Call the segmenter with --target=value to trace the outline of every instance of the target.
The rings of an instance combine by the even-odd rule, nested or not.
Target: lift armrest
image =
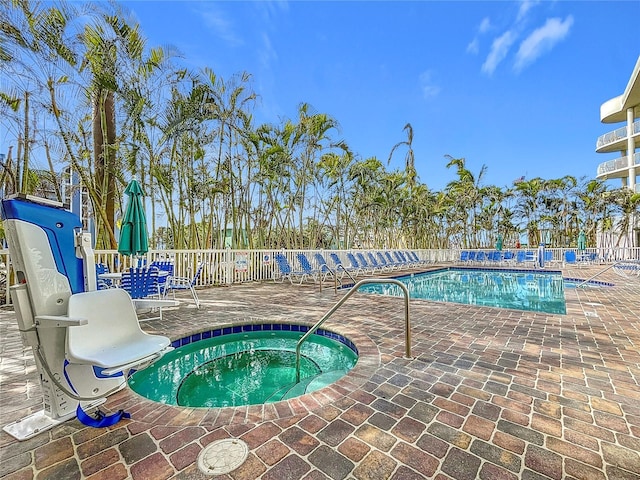
[[[35,318],[36,325],[45,328],[55,328],[60,327],[79,326],[88,324],[88,319],[84,318],[73,318],[65,316],[45,315],[36,315]]]

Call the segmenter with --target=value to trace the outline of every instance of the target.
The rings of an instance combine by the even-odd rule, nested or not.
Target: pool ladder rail
[[[638,261],[630,260],[624,260],[620,261],[617,261],[603,269],[594,274],[587,279],[576,285],[576,288],[584,286],[603,273],[613,268],[616,273],[620,274],[616,268],[621,265],[629,265],[640,266],[640,264]]]
[[[409,311],[409,291],[405,284],[395,279],[381,278],[373,279],[364,279],[359,281],[312,327],[301,337],[296,346],[296,359],[295,363],[296,373],[296,383],[300,383],[300,373],[301,347],[304,342],[354,294],[356,293],[361,286],[368,284],[394,284],[401,288],[404,296],[405,330],[405,358],[411,358],[411,337]]]

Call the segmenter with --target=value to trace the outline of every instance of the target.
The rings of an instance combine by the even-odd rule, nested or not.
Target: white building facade
[[[596,153],[617,153],[618,157],[599,164],[597,171],[597,178],[605,180],[620,178],[623,186],[640,193],[640,186],[638,182],[638,175],[640,175],[640,57],[639,57],[626,88],[622,94],[611,99],[602,104],[600,111],[601,122],[608,124],[623,124],[616,129],[599,137],[596,146]]]

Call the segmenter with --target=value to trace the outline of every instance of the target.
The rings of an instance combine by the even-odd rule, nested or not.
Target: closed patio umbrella
[[[143,197],[144,193],[138,181],[134,179],[126,187],[125,192],[129,197],[122,222],[118,248],[118,252],[123,255],[130,256],[136,256],[145,255],[148,250],[148,237],[145,212],[144,213]]]
[[[495,248],[497,251],[501,251],[503,247],[503,239],[502,235],[498,234],[496,241]]]
[[[581,230],[578,236],[577,244],[578,248],[578,250],[585,250],[586,248],[586,236],[585,232]]]

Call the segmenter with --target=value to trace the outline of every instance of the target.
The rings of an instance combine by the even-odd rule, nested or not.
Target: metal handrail
[[[363,279],[358,282],[310,329],[301,337],[296,346],[296,383],[300,382],[300,353],[302,344],[350,297],[363,285],[368,284],[377,284],[382,283],[393,284],[399,286],[403,292],[405,300],[405,358],[411,358],[411,338],[409,312],[409,292],[407,286],[398,280],[394,279]]]
[[[587,279],[576,285],[576,288],[580,287],[586,284],[601,274],[612,268],[616,267],[617,265],[624,264],[634,263],[635,262],[627,261],[618,261],[608,266],[602,270],[599,271]]]
[[[341,268],[344,272],[351,280],[354,284],[357,283],[355,279],[342,264],[338,264],[336,267],[336,273],[339,268]],[[337,275],[333,278],[335,279],[334,284],[334,292],[337,293]]]

